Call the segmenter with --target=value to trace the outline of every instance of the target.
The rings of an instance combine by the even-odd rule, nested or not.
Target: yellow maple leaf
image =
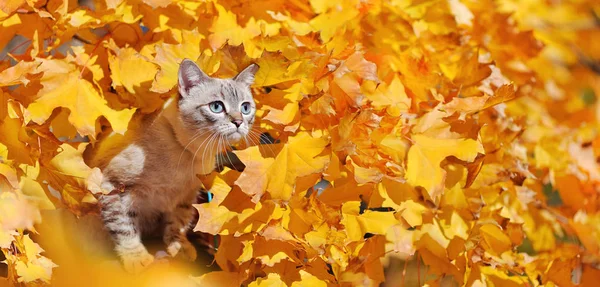
[[[182,60],[186,58],[196,60],[200,55],[200,43],[205,37],[194,29],[193,31],[181,31],[181,44],[167,44],[165,43],[155,46],[156,54],[153,62],[157,64],[160,68],[152,84],[151,91],[162,93],[169,91],[177,84],[177,78],[179,66]],[[212,74],[215,70],[213,69],[205,69],[206,67],[201,66],[207,74]]]
[[[386,239],[389,241],[386,245],[386,250],[392,250],[398,253],[405,258],[409,256],[413,255],[416,250],[414,242],[415,231],[408,230],[400,225],[392,226],[388,233],[386,233]]]
[[[47,258],[40,255],[40,253],[44,251],[37,243],[34,243],[28,235],[24,235],[22,241],[24,249],[26,253],[27,262],[19,261],[17,262],[15,267],[17,272],[19,282],[24,282],[29,283],[37,280],[41,280],[45,282],[50,282],[53,267],[54,268],[58,266]]]
[[[371,182],[376,183],[382,180],[384,174],[377,168],[374,167],[370,168],[361,167],[351,160],[349,160],[354,174],[355,179],[358,184],[363,184]]]
[[[486,224],[480,227],[480,232],[484,240],[483,242],[485,243],[484,248],[494,254],[499,255],[506,251],[510,250],[512,246],[511,242],[509,238],[498,226],[491,224]]]
[[[342,6],[338,9],[333,9],[326,13],[321,14],[314,18],[310,20],[310,27],[317,31],[320,31],[320,36],[323,42],[329,42],[335,34],[338,29],[343,29],[346,25],[350,25],[351,21],[357,19],[360,13],[357,6],[352,4],[352,0],[348,2],[343,2]]]
[[[389,84],[381,84],[373,91],[366,91],[366,99],[370,100],[375,108],[380,110],[385,109],[388,114],[392,116],[398,117],[409,110],[411,106],[411,100],[406,94],[404,86],[398,77],[396,75]],[[363,90],[365,90],[366,85],[363,85]]]
[[[221,287],[236,286],[241,284],[242,279],[239,273],[222,271],[214,271],[212,272],[206,273],[198,277],[193,278],[193,281],[199,286],[210,286]]]
[[[356,201],[351,202],[346,202],[342,207],[343,218],[342,218],[341,223],[345,225],[346,232],[350,241],[360,241],[366,233],[379,234],[386,234],[390,227],[399,223],[392,212],[377,212],[368,210],[361,214],[359,214],[360,208],[360,202]]]
[[[256,74],[255,77],[254,85],[259,86],[269,86],[295,79],[287,75],[289,64],[285,62],[282,58],[273,56],[261,57],[256,63],[261,67]]]
[[[77,130],[80,134],[95,137],[96,133],[96,121],[100,116],[104,116],[111,124],[116,133],[124,133],[127,129],[128,123],[136,109],[125,109],[118,111],[114,110],[107,105],[107,101],[101,96],[96,88],[89,82],[79,77],[79,70],[56,63],[58,60],[52,61],[43,61],[40,68],[44,73],[42,80],[44,87],[39,93],[37,99],[27,107],[26,118],[40,124],[44,123],[51,114],[54,109],[58,107],[63,107],[70,110],[69,121]],[[56,69],[56,64],[69,69],[66,71]]]
[[[20,261],[18,261],[15,266],[17,273],[19,277],[17,282],[23,282],[28,283],[33,282],[37,280],[41,280],[49,283],[51,277],[51,273],[47,272],[47,269],[43,266],[32,263],[27,263]]]
[[[250,287],[287,287],[287,285],[281,280],[281,276],[279,274],[273,273],[269,273],[266,278],[259,278],[248,285]]]
[[[294,237],[294,235],[281,225],[276,224],[274,225],[270,225],[263,229],[260,233],[260,235],[269,240],[291,241],[297,241]]]
[[[425,188],[432,199],[437,201],[440,197],[445,179],[446,171],[440,167],[440,162],[449,156],[455,156],[460,159],[466,161],[473,161],[479,153],[483,154],[484,150],[482,144],[472,139],[437,139],[422,135],[413,135],[414,144],[409,150],[407,160],[407,167],[406,176],[407,182],[415,186],[421,186]]]
[[[270,16],[276,20],[284,24],[284,27],[287,27],[289,31],[297,35],[302,36],[306,35],[315,29],[308,23],[294,20],[292,17],[285,15],[281,13],[276,13],[273,11],[266,11]]]
[[[379,212],[367,210],[362,214],[357,217],[358,222],[363,230],[363,233],[382,234],[382,235],[387,233],[391,226],[395,225],[399,223],[392,212]]]
[[[511,276],[500,270],[491,266],[480,266],[481,273],[486,280],[485,280],[487,284],[493,284],[496,286],[506,286],[510,287],[515,286],[513,287],[522,286],[528,284],[528,279],[522,276],[515,275]]]
[[[111,70],[111,78],[113,87],[120,85],[124,86],[130,93],[135,93],[134,87],[139,87],[144,83],[150,83],[154,78],[158,70],[155,64],[154,64],[131,48],[127,48],[121,49],[115,46],[116,47],[111,47],[117,55],[109,55],[109,66]]]
[[[299,112],[299,107],[297,103],[289,103],[281,110],[274,108],[265,105],[265,107],[269,112],[262,120],[267,120],[272,122],[276,124],[287,125],[293,122],[296,118]]]
[[[243,249],[241,254],[236,260],[237,262],[242,263],[251,260],[253,255],[253,242],[251,241],[244,241],[243,244]]]
[[[255,19],[251,21],[245,30],[237,24],[237,18],[235,14],[230,11],[228,11],[222,6],[218,4],[214,4],[218,12],[218,16],[214,22],[210,30],[212,33],[209,37],[209,41],[214,51],[219,48],[228,41],[230,45],[237,46],[250,39],[260,34],[260,29],[256,25]]]
[[[337,77],[341,77],[346,74],[351,72],[355,74],[362,79],[366,80],[375,81],[375,82],[379,81],[377,75],[377,66],[373,63],[365,59],[363,54],[359,52],[355,52],[343,61],[341,65],[340,65],[333,74]]]
[[[13,187],[11,188],[18,188],[19,184],[19,182],[16,171],[12,166],[6,163],[2,162],[0,162],[0,175],[4,176],[4,177],[8,183]],[[0,148],[4,147],[5,148],[7,147],[3,146],[3,144]],[[1,159],[4,156],[0,156]],[[4,161],[4,159],[1,160]]]
[[[8,192],[2,192],[0,195],[0,223],[1,227],[8,230],[15,229],[32,229],[35,222],[36,223],[40,221],[41,217],[39,210],[28,202],[22,195],[18,197],[18,193]]]
[[[597,213],[592,215],[588,215],[584,212],[580,210],[574,217],[571,224],[579,236],[582,243],[587,249],[596,254],[600,253],[600,244],[598,240],[600,237],[600,229],[598,223],[600,223],[600,215]]]
[[[398,210],[401,214],[402,218],[412,227],[414,227],[422,224],[423,220],[422,216],[426,209],[424,206],[411,200],[403,201],[398,208]]]
[[[419,234],[421,238],[415,239],[418,248],[424,248],[429,251],[439,259],[443,260],[447,260],[447,249],[450,243],[450,241],[444,235],[438,223],[435,220],[433,224],[424,224],[421,228]]]
[[[266,255],[258,256],[254,257],[259,260],[263,264],[267,266],[272,267],[276,264],[281,262],[283,260],[291,258],[284,252],[275,252],[275,253],[271,255]]]
[[[12,230],[5,230],[1,225],[0,227],[0,248],[4,248],[8,249],[11,245],[14,240],[14,236],[19,234],[16,231]]]
[[[243,28],[238,24],[236,15],[230,11],[228,11],[222,6],[218,4],[214,4],[218,12],[218,16],[209,30],[213,33],[209,35],[208,39],[213,50],[221,48],[223,44],[228,43],[234,47],[244,43],[244,49],[250,58],[257,58],[261,56],[262,51],[252,39],[260,35],[271,36],[278,34],[281,25],[278,23],[268,23],[263,20],[255,20],[252,16]]]
[[[456,184],[451,188],[446,190],[442,198],[442,204],[452,206],[453,208],[460,209],[467,208],[468,205],[466,197],[464,193],[461,189],[460,184]]]
[[[445,104],[443,109],[450,113],[456,112],[457,111],[465,113],[473,113],[513,99],[516,95],[515,92],[514,87],[511,83],[510,85],[504,85],[495,91],[494,95],[487,95],[479,97],[458,98],[454,98],[450,103]]]
[[[315,276],[303,270],[300,270],[299,274],[300,272],[301,281],[296,281],[292,283],[291,287],[323,287],[327,286],[327,283],[321,280],[320,280]]]
[[[268,178],[267,190],[273,199],[289,200],[294,190],[296,179],[300,177],[323,171],[329,161],[329,157],[325,155],[320,155],[328,142],[325,138],[313,138],[307,133],[303,132],[293,137],[290,137],[288,142],[279,153],[270,167],[267,174]]]
[[[195,227],[194,226],[194,231],[199,231],[215,235],[219,233],[224,225],[231,219],[237,215],[236,213],[229,211],[226,207],[222,206],[215,206],[208,203],[202,204],[196,204],[192,205],[198,210],[199,215],[199,219]]]
[[[554,170],[563,170],[567,168],[568,162],[567,157],[557,156],[566,153],[565,148],[561,146],[561,143],[553,140],[543,139],[537,143],[533,151],[534,152],[535,162],[536,166],[541,168],[546,167],[552,168]]]
[[[328,226],[324,224],[320,226],[315,230],[309,232],[304,235],[305,239],[307,240],[308,244],[315,248],[324,246],[327,242],[328,236],[329,230],[330,232],[329,226]]]
[[[340,222],[345,226],[345,231],[349,240],[352,241],[358,241],[363,238],[364,234],[359,223],[357,218],[360,212],[360,202],[356,201],[347,201],[342,206],[342,212],[343,216]]]
[[[41,209],[46,209],[50,210],[55,209],[54,205],[49,199],[41,185],[34,178],[30,178],[23,175],[20,180],[19,188],[27,198],[33,202]]]
[[[212,200],[210,201],[210,205],[215,206],[217,206],[221,204],[231,190],[231,188],[227,182],[219,175],[219,176],[215,177],[209,190],[212,194]]]
[[[102,178],[99,167],[91,168],[83,161],[83,154],[87,146],[87,143],[82,143],[75,148],[68,144],[64,144],[60,145],[61,151],[50,161],[50,165],[63,176],[70,177],[82,187],[95,192],[100,192],[107,193],[112,191],[110,190],[100,190],[99,188]]]
[[[60,65],[67,69],[72,67],[66,67],[66,62],[76,64],[82,67],[80,73],[80,77],[86,74],[87,70],[91,71],[93,81],[100,81],[104,76],[104,72],[101,66],[97,63],[98,59],[98,55],[91,55],[87,54],[84,47],[72,47],[73,54],[67,54],[66,61],[60,64],[55,63],[56,65]],[[110,42],[113,46],[114,46],[114,43]],[[44,63],[41,64],[44,65]]]
[[[455,236],[463,239],[467,241],[468,235],[469,227],[460,215],[456,212],[452,212],[450,220],[449,225],[442,224],[442,227],[447,238],[451,239],[455,237]]]
[[[14,66],[0,72],[0,86],[9,86],[13,85],[22,84],[26,85],[29,83],[29,79],[27,79],[27,75],[34,72],[38,64],[31,62],[19,62]]]

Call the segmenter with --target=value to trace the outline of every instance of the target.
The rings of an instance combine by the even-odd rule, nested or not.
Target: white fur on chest
[[[147,138],[137,143],[130,144],[112,159],[103,171],[107,182],[104,186],[115,184],[123,184],[133,196],[133,204],[138,206],[138,209],[146,209],[151,212],[157,212],[170,211],[179,203],[195,194],[201,188],[201,183],[196,174],[208,174],[214,170],[214,154],[203,153],[199,151],[196,157],[188,150],[184,150],[178,142],[171,138],[158,138],[152,139]]]
[[[137,205],[137,209],[146,209],[150,212],[159,212],[172,210],[176,205],[192,197],[201,188],[201,183],[197,176],[211,173],[214,169],[217,150],[214,139],[207,135],[196,139],[192,133],[183,132],[181,124],[178,120],[177,111],[173,105],[165,109],[162,114],[144,128],[143,135],[136,139],[112,158],[103,170],[106,182],[102,184],[109,187],[115,184],[123,184],[132,195],[133,205]]]

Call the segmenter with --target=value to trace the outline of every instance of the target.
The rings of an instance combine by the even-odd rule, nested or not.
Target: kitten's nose
[[[244,122],[241,120],[232,120],[232,122],[235,126],[239,128],[242,124]]]

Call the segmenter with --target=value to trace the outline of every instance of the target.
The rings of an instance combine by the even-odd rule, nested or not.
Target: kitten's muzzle
[[[238,128],[243,124],[243,121],[241,120],[232,120],[231,122]]]
[[[229,118],[234,125],[238,128],[242,125],[243,121],[243,117],[241,113],[242,112],[234,112],[236,113],[232,113],[228,114]]]

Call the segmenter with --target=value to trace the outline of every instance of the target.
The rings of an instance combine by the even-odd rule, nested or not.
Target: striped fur
[[[208,174],[214,170],[216,154],[227,145],[240,140],[247,135],[254,120],[255,105],[249,88],[258,66],[252,65],[232,79],[219,79],[207,77],[192,61],[184,60],[180,66],[179,77],[179,99],[168,103],[158,116],[148,117],[128,144],[98,160],[103,176],[102,188],[110,190],[124,190],[101,196],[99,200],[104,226],[111,235],[117,252],[128,271],[139,272],[154,261],[154,257],[145,249],[141,237],[161,230],[168,254],[174,256],[181,252],[192,261],[196,258],[196,251],[186,237],[194,216],[193,204],[200,186],[197,174]],[[214,101],[221,101],[225,106],[225,112],[215,114],[207,105]],[[251,114],[243,115],[240,109],[243,102],[251,103]],[[239,128],[232,120],[243,120]]]

